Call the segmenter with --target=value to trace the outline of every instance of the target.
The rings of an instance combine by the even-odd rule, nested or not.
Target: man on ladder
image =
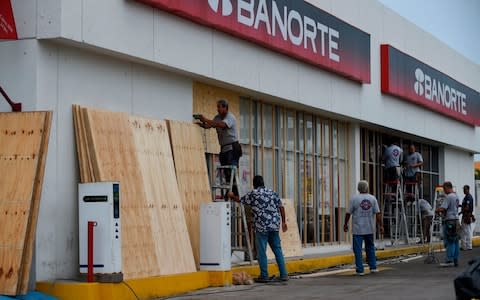
[[[217,111],[218,113],[213,120],[208,119],[202,115],[193,115],[197,119],[202,123],[196,123],[203,128],[216,128],[218,139],[221,149],[219,155],[220,164],[223,166],[236,166],[238,169],[239,159],[242,155],[242,150],[238,140],[238,134],[236,120],[235,116],[228,111],[228,104],[227,100],[221,99],[217,101]],[[225,169],[225,181],[230,183],[231,170]],[[233,193],[238,196],[238,189],[236,183],[232,188]]]
[[[405,242],[409,244],[408,232],[408,228],[405,211],[404,199],[401,176],[400,175],[400,162],[402,161],[403,151],[401,148],[392,141],[390,141],[389,146],[385,148],[382,158],[385,164],[384,175],[384,198],[383,205],[384,217],[386,221],[385,224],[388,224],[392,245],[396,245],[399,241],[402,231],[405,238]]]
[[[220,149],[219,158],[221,166],[217,168],[214,177],[220,174],[225,179],[219,178],[219,185],[212,184],[212,193],[215,202],[217,195],[216,191],[220,191],[221,195],[227,200],[226,194],[231,190],[235,196],[239,196],[238,185],[238,172],[239,160],[242,155],[242,150],[238,140],[238,133],[236,119],[234,115],[229,112],[229,108],[228,101],[224,99],[217,100],[217,110],[218,114],[211,120],[201,115],[194,115],[194,118],[199,120],[202,123],[196,123],[201,127],[207,129],[212,128],[216,128]],[[247,222],[243,205],[240,205],[239,210],[232,206],[232,244],[240,247],[232,247],[232,251],[236,249],[245,252],[245,259],[253,263],[252,251]],[[246,247],[243,247],[243,241],[237,239],[239,235],[244,236]],[[241,219],[241,224],[237,224],[237,219]],[[238,230],[238,227],[243,227],[242,231]],[[225,184],[221,184],[223,180]]]

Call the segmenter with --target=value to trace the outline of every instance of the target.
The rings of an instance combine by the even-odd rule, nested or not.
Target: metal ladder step
[[[240,203],[232,202],[231,219],[232,226],[231,239],[235,245],[232,244],[231,249],[232,251],[242,251],[249,258],[250,264],[253,264],[253,259],[252,250],[245,212],[244,206]],[[240,195],[240,187],[238,179],[238,168],[235,166],[217,166],[215,172],[214,182],[220,182],[220,184],[211,184],[213,201],[224,200],[226,191],[232,191],[235,184]],[[230,183],[226,184],[222,183],[224,175],[225,171],[229,171],[230,175],[230,178],[224,178]],[[239,237],[245,239],[245,246],[240,246],[236,245]],[[237,228],[239,219],[241,220],[239,228]],[[238,243],[241,245],[244,241],[242,240]],[[220,191],[220,195],[216,195],[218,191]],[[241,231],[237,230],[241,228]]]

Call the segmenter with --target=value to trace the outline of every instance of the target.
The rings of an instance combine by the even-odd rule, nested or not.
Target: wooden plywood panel
[[[202,129],[196,125],[190,123],[168,120],[168,126],[170,135],[170,139],[175,165],[176,176],[183,206],[183,210],[185,215],[193,253],[197,267],[199,267],[200,245],[200,208],[201,204],[211,202],[212,196],[209,181],[202,135]]]
[[[31,217],[37,213],[33,210],[38,209],[36,202],[32,208],[32,201],[40,198],[36,189],[41,189],[41,181],[43,177],[43,171],[39,174],[39,165],[46,154],[42,152],[42,148],[46,123],[46,112],[32,112],[28,113],[0,113],[0,169],[2,173],[0,180],[0,212],[2,216],[2,228],[0,232],[0,294],[11,295],[16,295],[22,278],[22,263],[24,259],[24,251],[34,241],[28,230]]]
[[[294,257],[303,256],[303,251],[299,233],[296,215],[295,210],[294,203],[292,199],[282,199],[282,203],[285,209],[286,221],[288,228],[287,233],[280,230],[280,234],[282,249],[284,257]],[[267,255],[268,259],[274,258],[274,254],[268,246],[267,248]]]
[[[237,120],[237,126],[239,130],[240,104],[240,94],[229,90],[213,86],[198,82],[194,82],[193,87],[193,112],[197,114],[202,114],[211,120],[217,113],[217,108],[216,104],[219,99],[226,99],[229,103],[229,112],[233,113]],[[201,129],[205,132],[203,133],[205,148],[205,152],[217,154],[220,152],[217,135],[215,129]]]
[[[156,238],[153,234],[150,221],[154,208],[148,205],[143,184],[133,136],[128,124],[128,115],[124,113],[118,113],[87,108],[81,108],[85,118],[85,126],[87,133],[87,139],[95,181],[119,181],[121,185],[122,245],[122,266],[125,279],[139,278],[158,275],[160,267],[156,249],[157,245]]]
[[[85,130],[85,122],[83,113],[80,105],[73,105],[72,108],[74,123],[75,136],[77,153],[78,160],[79,164],[80,180],[81,183],[92,182],[94,181],[93,171],[87,145],[88,145],[87,138]]]
[[[21,277],[20,284],[17,290],[17,294],[26,294],[28,290],[33,253],[39,209],[44,176],[49,140],[52,117],[52,112],[45,112],[45,118],[42,141],[40,146],[39,155],[39,160],[35,180],[32,197],[29,221],[27,227],[27,234],[24,249],[21,268]]]
[[[166,121],[146,119],[138,117],[130,117],[129,121],[133,134],[136,146],[136,153],[138,157],[147,199],[147,205],[152,207],[150,218],[150,222],[152,226],[152,232],[157,242],[156,252],[160,262],[160,275],[194,272],[196,271],[195,263],[182,204],[181,198],[176,179],[175,170]]]

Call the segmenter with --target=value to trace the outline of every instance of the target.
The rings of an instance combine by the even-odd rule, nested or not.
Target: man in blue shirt
[[[268,262],[266,252],[267,243],[269,244],[274,254],[280,273],[280,281],[288,281],[288,273],[286,269],[279,233],[281,223],[283,233],[287,231],[287,225],[285,221],[285,210],[277,193],[270,189],[265,187],[263,177],[257,174],[253,179],[253,183],[254,189],[243,196],[241,199],[232,192],[228,192],[228,197],[251,207],[254,217],[254,225],[258,260],[260,269],[260,277],[255,280],[257,282],[269,282],[270,280],[268,273]]]

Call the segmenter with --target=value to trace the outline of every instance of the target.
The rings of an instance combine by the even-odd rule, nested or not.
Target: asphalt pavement
[[[299,299],[370,299],[374,300],[387,299],[423,299],[448,300],[455,299],[455,293],[453,283],[454,278],[467,268],[467,264],[472,258],[480,256],[480,248],[475,248],[470,251],[461,251],[459,267],[441,268],[438,263],[429,264],[425,263],[426,256],[410,256],[391,259],[379,262],[379,272],[375,274],[368,274],[368,266],[365,271],[366,276],[356,276],[352,265],[339,267],[308,274],[291,274],[290,280],[285,283],[278,282],[266,284],[259,284],[205,289],[167,299]],[[439,262],[443,262],[445,258],[445,252],[440,252],[435,255]]]

